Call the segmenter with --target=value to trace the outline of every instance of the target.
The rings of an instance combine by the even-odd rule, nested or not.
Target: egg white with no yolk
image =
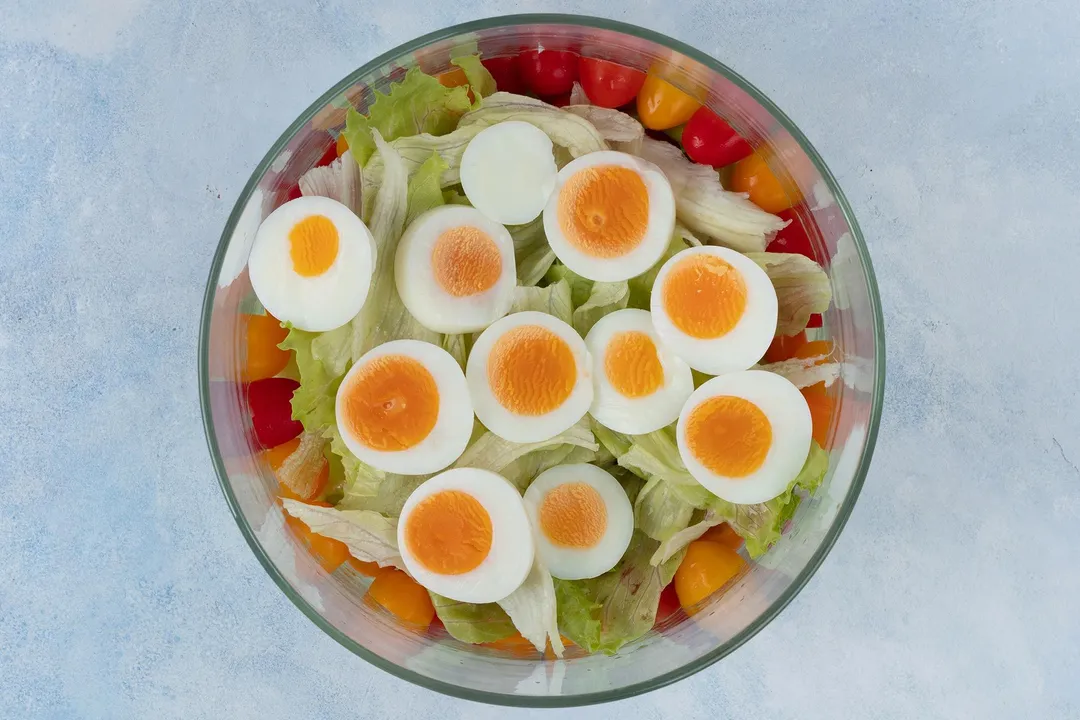
[[[465,194],[474,207],[492,220],[507,225],[518,225],[531,222],[541,214],[554,187],[558,170],[554,158],[552,141],[543,131],[528,123],[519,121],[503,121],[482,130],[468,144],[462,156],[460,172],[460,179]]]

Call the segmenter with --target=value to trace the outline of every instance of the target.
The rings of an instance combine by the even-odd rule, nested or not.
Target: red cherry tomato
[[[521,77],[520,64],[518,56],[505,57],[485,59],[481,61],[485,68],[490,72],[496,83],[497,91],[520,94],[526,90]]]
[[[339,155],[336,141],[331,137],[332,142],[327,148],[322,156],[316,164],[316,167],[326,166],[331,164],[335,160],[337,159]]]
[[[578,66],[581,84],[590,101],[596,105],[608,108],[616,108],[626,104],[635,98],[645,80],[645,73],[610,61],[581,57]]]
[[[801,254],[813,260],[818,260],[804,227],[792,208],[778,213],[779,217],[790,223],[779,231],[767,248],[767,252],[776,252]]]
[[[567,107],[570,103],[570,94],[563,94],[555,97],[547,98],[547,102],[556,107],[562,108]]]
[[[823,318],[821,314],[812,314],[809,318],[807,325],[807,329],[815,329],[823,327]]]
[[[680,603],[676,592],[674,583],[670,583],[667,587],[664,588],[660,596],[659,603],[656,615],[656,623],[662,622],[680,609]]]
[[[695,162],[716,167],[722,167],[738,161],[750,155],[753,151],[748,142],[739,135],[721,118],[706,107],[701,107],[691,117],[683,131],[681,140],[687,156]]]
[[[253,426],[257,440],[264,448],[273,448],[298,436],[303,430],[301,423],[292,419],[291,399],[295,389],[299,387],[299,383],[291,379],[273,377],[252,382],[247,387],[248,404],[251,411]]]
[[[529,50],[520,54],[520,65],[521,75],[527,88],[541,97],[555,97],[570,92],[578,75],[578,57],[575,53],[564,51],[540,50]]]

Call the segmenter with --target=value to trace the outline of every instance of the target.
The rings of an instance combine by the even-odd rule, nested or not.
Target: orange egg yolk
[[[588,167],[572,175],[561,189],[558,204],[558,219],[560,227],[570,244],[583,253],[601,258],[611,258],[623,256],[635,249],[645,237],[649,216],[649,198],[646,186],[640,175],[631,169],[617,166]]]
[[[339,248],[339,235],[336,227],[330,219],[322,215],[311,215],[298,223],[289,231],[290,254],[295,272],[304,277],[315,277],[323,274],[333,265],[337,257]]]
[[[489,356],[488,371],[489,385],[496,400],[507,410],[520,415],[537,416],[551,412],[563,404],[573,391],[577,374],[576,363],[569,345],[555,333],[541,326],[521,326],[509,330],[496,341]]]
[[[434,427],[438,416],[440,400],[437,384],[429,370],[417,360],[407,356],[387,355],[372,360],[350,379],[344,389],[343,419],[347,430],[369,448],[380,451],[400,451],[414,447],[426,438]]]
[[[598,491],[590,485],[580,482],[569,482],[554,488],[546,494],[539,508],[539,525],[548,540],[556,546],[581,549],[593,547],[602,539],[607,527],[607,517],[606,506]]]
[[[486,292],[496,284],[502,274],[502,260],[499,249],[492,238],[481,229],[469,225],[448,229],[439,236],[433,248],[431,261],[434,278],[441,288],[453,297],[466,297]]]
[[[721,337],[731,331],[738,323],[746,308],[747,300],[747,291],[744,279],[738,271],[723,259],[712,255],[694,254],[676,263],[667,276],[662,290],[664,310],[671,321],[678,329],[690,336],[701,339],[711,339]]]
[[[719,396],[705,400],[691,411],[687,420],[686,431],[687,444],[694,457],[712,472],[725,477],[734,478],[746,477],[761,467],[772,444],[772,428],[768,418],[758,406],[743,398],[728,396]]]
[[[474,496],[459,490],[442,490],[420,501],[408,516],[405,529],[405,537],[409,550],[418,562],[431,572],[447,575],[459,575],[472,571],[481,564],[491,551],[493,532],[490,514]]]
[[[647,396],[658,390],[663,384],[664,374],[655,343],[648,334],[638,331],[630,331],[616,334],[611,338],[605,351],[604,364],[605,375],[614,389],[624,397],[635,398]]]

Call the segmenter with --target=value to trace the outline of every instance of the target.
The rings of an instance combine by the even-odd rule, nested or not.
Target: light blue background
[[[785,109],[830,163],[863,225],[881,285],[890,348],[887,403],[874,465],[850,523],[816,577],[780,617],[732,657],[685,682],[618,705],[572,711],[567,717],[809,719],[1080,717],[1080,379],[1078,196],[1080,192],[1080,28],[1075,0],[855,2],[673,0],[409,3],[362,0],[183,0],[4,0],[0,18],[0,712],[3,718],[515,718],[541,714],[476,706],[408,685],[354,658],[305,619],[272,584],[241,538],[217,487],[202,436],[197,398],[196,347],[200,299],[213,250],[236,195],[272,140],[319,94],[361,63],[401,42],[454,22],[515,10],[606,14],[678,37],[735,67]]]

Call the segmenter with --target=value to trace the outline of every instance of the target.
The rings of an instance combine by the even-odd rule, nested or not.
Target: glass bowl
[[[231,213],[212,263],[203,309],[199,361],[201,402],[207,441],[224,495],[247,542],[273,580],[311,620],[350,651],[394,675],[444,693],[476,701],[521,706],[568,706],[615,700],[651,690],[693,674],[734,651],[772,620],[808,581],[831,548],[853,508],[869,466],[883,401],[884,367],[883,323],[876,284],[865,244],[846,200],[821,158],[795,125],[770,101],[735,72],[693,48],[648,30],[603,19],[556,15],[518,15],[458,25],[415,39],[365,64],[319,98],[280,137],[254,171]],[[802,503],[782,539],[733,584],[711,598],[692,618],[679,611],[613,656],[575,654],[573,649],[560,661],[461,643],[438,629],[422,634],[406,629],[364,597],[368,580],[345,564],[330,575],[292,538],[276,498],[277,482],[254,442],[241,377],[245,343],[243,313],[252,307],[253,295],[244,264],[260,220],[288,198],[299,177],[324,155],[350,104],[363,111],[373,95],[414,65],[432,74],[448,70],[450,58],[479,51],[488,59],[538,47],[569,50],[660,73],[675,85],[696,92],[757,149],[768,148],[771,170],[804,198],[793,213],[830,278],[835,298],[818,333],[834,342],[844,360],[842,379],[829,387],[836,405],[829,437],[830,467],[825,483],[813,498]]]

